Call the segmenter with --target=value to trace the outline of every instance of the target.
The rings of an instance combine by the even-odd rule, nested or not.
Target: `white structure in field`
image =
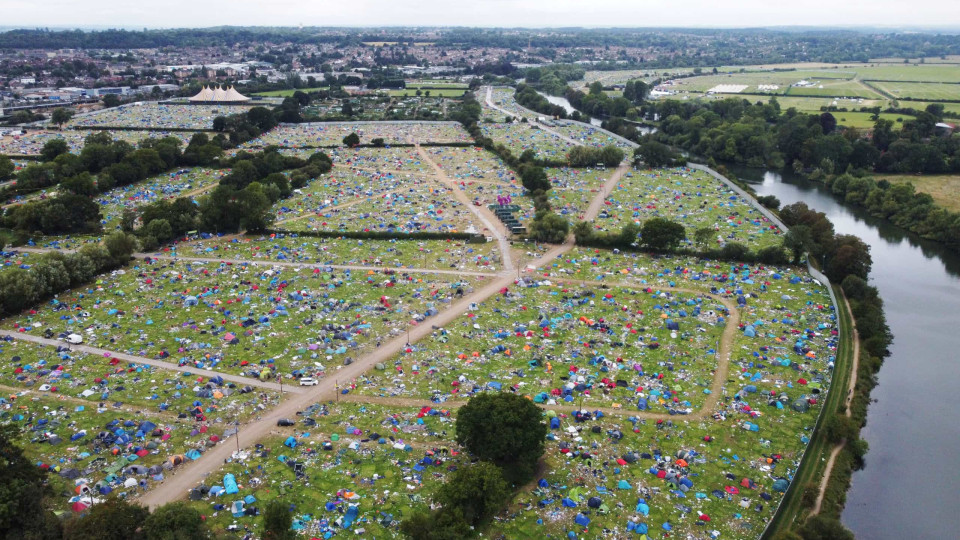
[[[232,87],[218,87],[214,88],[210,87],[203,87],[199,93],[189,98],[189,102],[202,103],[244,103],[250,101],[250,98],[242,95]]]
[[[708,94],[715,93],[739,93],[745,90],[749,85],[727,84],[721,84],[715,86],[707,91]]]

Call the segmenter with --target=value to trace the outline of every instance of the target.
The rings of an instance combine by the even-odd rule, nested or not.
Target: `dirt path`
[[[239,427],[239,447],[245,448],[270,435],[271,430],[281,418],[294,417],[297,412],[316,402],[332,399],[337,394],[340,383],[348,384],[378,363],[385,362],[406,346],[408,337],[405,333],[387,341],[380,347],[361,357],[350,366],[342,366],[331,372],[315,386],[302,393],[289,398],[278,406],[264,413],[258,420]],[[140,502],[152,509],[182,497],[199,481],[220,467],[236,450],[237,440],[230,440],[211,448],[199,459],[184,466],[172,477],[143,496]],[[434,317],[410,329],[410,342],[415,342],[430,334],[433,326],[446,326],[466,311],[471,303],[478,302],[495,294],[504,287],[513,284],[513,278],[502,277],[465,296]]]
[[[26,392],[26,394],[19,396],[18,399],[29,399],[34,396],[50,398],[58,401],[74,403],[80,405],[96,407],[98,402],[58,393],[45,392],[32,388],[21,388],[4,385],[0,385],[0,390],[13,394],[18,394],[22,392]],[[176,422],[179,420],[176,413],[145,410],[141,408],[127,405],[122,405],[118,407],[111,406],[107,409],[112,412],[121,411],[136,415],[144,415],[160,419],[166,422]]]
[[[431,165],[436,171],[436,179],[442,184],[452,190],[454,197],[468,208],[489,231],[496,232],[496,236],[501,248],[502,268],[511,269],[513,265],[510,247],[505,227],[486,206],[475,206],[461,189],[431,157],[428,152],[424,151],[417,142],[416,149],[423,159]]]
[[[668,290],[672,291],[703,295],[721,303],[729,310],[730,314],[722,333],[716,353],[717,362],[709,394],[701,408],[690,414],[681,417],[686,420],[698,420],[712,415],[723,391],[723,387],[729,373],[730,363],[734,341],[737,335],[741,318],[740,313],[732,300],[699,290],[676,287]],[[466,401],[450,400],[439,403],[430,400],[404,397],[372,396],[366,395],[345,395],[338,399],[355,402],[366,402],[397,406],[412,407],[456,408],[464,405]],[[598,406],[591,404],[583,407],[590,410],[599,410],[609,415],[624,416],[633,416],[650,419],[672,419],[677,416],[667,413],[645,412],[623,407]],[[576,411],[578,406],[561,404],[551,405],[541,404],[542,408],[568,412]],[[582,280],[559,280],[551,280],[558,285],[573,283],[596,287],[598,282]],[[608,287],[641,288],[637,285],[627,284],[605,283]]]
[[[847,394],[844,401],[845,405],[845,416],[851,417],[852,413],[850,406],[854,394],[854,390],[856,385],[859,365],[860,347],[859,336],[855,321],[849,303],[844,294],[843,298],[849,315],[852,322],[853,340],[854,347],[853,352],[853,365]],[[837,458],[839,454],[845,447],[848,441],[844,439],[832,449],[829,457],[819,486],[817,498],[808,516],[818,515],[821,510],[827,487]]]
[[[266,260],[251,260],[224,258],[210,258],[161,255],[139,253],[134,255],[139,258],[148,257],[161,260],[174,260],[213,263],[225,263],[241,265],[245,264],[256,265],[278,266],[298,268],[331,268],[341,270],[374,270],[378,272],[388,270],[393,270],[400,273],[428,273],[452,275],[466,275],[482,277],[495,277],[501,275],[496,273],[448,269],[433,269],[414,267],[392,266],[388,265],[378,266],[352,265],[337,265],[321,263],[302,263],[286,261]]]
[[[54,347],[61,346],[68,346],[70,350],[84,352],[104,357],[115,357],[121,360],[149,365],[176,372],[187,372],[208,377],[220,376],[225,380],[237,383],[243,386],[249,386],[279,391],[279,384],[272,382],[265,382],[257,379],[235,375],[207,369],[201,369],[190,366],[179,366],[173,363],[152,359],[85,345],[69,345],[62,341],[21,333],[4,330],[0,330],[0,336],[8,336],[17,340],[26,341]],[[300,387],[288,385],[284,389],[284,393],[302,393],[303,391]]]
[[[326,212],[344,209],[355,205],[399,192],[404,191],[409,188],[404,187],[387,191],[366,197],[358,198],[351,201],[332,206],[326,207],[320,211]],[[277,225],[305,219],[312,218],[322,218],[316,213],[312,213],[284,219],[276,222]]]
[[[624,174],[629,171],[630,165],[628,161],[623,161],[617,168],[611,177],[606,181],[598,194],[594,198],[584,214],[584,221],[590,221],[596,218],[604,204],[605,199],[609,196],[616,187]]]

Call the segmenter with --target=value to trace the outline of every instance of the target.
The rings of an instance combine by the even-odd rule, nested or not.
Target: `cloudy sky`
[[[101,2],[86,0],[0,0],[0,26],[47,27],[200,27],[224,25],[325,26],[434,25],[526,27],[569,26],[643,27],[666,26],[709,27],[740,27],[806,25],[860,25],[960,27],[960,2],[952,0],[808,0],[785,2],[777,0],[377,0],[178,0]]]

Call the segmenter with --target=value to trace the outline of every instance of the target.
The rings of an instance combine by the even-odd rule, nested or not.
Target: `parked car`
[[[317,379],[310,377],[304,377],[299,380],[300,387],[301,386],[313,386],[317,385],[319,381]]]
[[[277,421],[277,426],[282,427],[288,427],[293,426],[295,425],[295,421],[286,418],[282,418]]]

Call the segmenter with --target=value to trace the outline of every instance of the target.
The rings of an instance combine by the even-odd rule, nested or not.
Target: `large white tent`
[[[202,103],[244,103],[250,101],[250,98],[242,95],[232,87],[203,87],[199,93],[194,96],[189,98],[189,102]]]

